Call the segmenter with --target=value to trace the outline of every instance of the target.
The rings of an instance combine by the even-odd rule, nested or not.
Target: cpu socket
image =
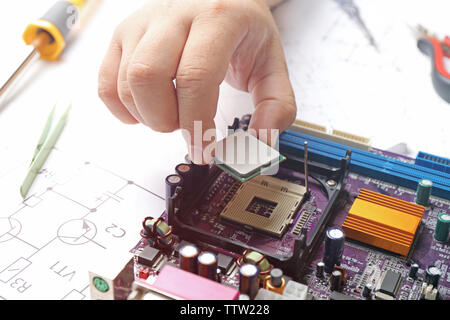
[[[259,175],[241,185],[234,197],[226,206],[220,214],[221,218],[237,223],[245,225],[281,238],[286,229],[293,221],[294,216],[300,205],[306,192],[305,187],[300,185],[281,180],[272,176]]]

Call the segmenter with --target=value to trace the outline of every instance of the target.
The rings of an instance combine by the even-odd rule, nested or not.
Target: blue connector
[[[446,173],[450,174],[450,159],[442,157],[437,156],[420,151],[417,156],[415,160],[415,164],[421,166],[429,168]]]
[[[310,160],[336,167],[340,166],[341,158],[345,156],[347,148],[352,151],[349,170],[352,172],[411,189],[416,190],[419,180],[424,179],[430,179],[433,183],[432,195],[450,200],[450,173],[425,166],[403,162],[377,154],[354,148],[290,130],[287,130],[280,135],[279,143],[281,153],[288,155],[303,157],[304,147],[304,141],[308,141],[308,153]]]

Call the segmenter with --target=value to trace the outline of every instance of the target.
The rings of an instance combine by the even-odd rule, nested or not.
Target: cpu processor
[[[238,130],[233,134],[218,142],[216,145],[214,161],[217,166],[226,172],[242,182],[252,179],[252,178],[273,168],[286,159],[286,158],[273,148],[266,144],[247,132],[242,130]]]

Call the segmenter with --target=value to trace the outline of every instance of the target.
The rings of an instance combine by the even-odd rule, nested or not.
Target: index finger
[[[211,130],[215,130],[214,118],[216,113],[220,85],[224,79],[232,56],[245,34],[244,28],[238,23],[230,22],[230,17],[216,17],[212,19],[199,16],[193,22],[182,55],[176,75],[176,86],[179,111],[180,128],[187,143],[190,157],[194,163],[203,164],[211,162],[211,155],[203,152],[211,142],[203,139],[205,132],[210,137]]]

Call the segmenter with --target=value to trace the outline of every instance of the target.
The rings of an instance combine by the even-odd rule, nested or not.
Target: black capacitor
[[[166,198],[166,211],[168,214],[169,210],[169,199],[174,195],[176,187],[181,186],[182,186],[183,182],[183,178],[179,175],[177,174],[174,174],[167,176],[165,180],[166,186],[165,194]]]
[[[413,279],[416,279],[419,268],[419,265],[417,263],[413,263],[410,268],[408,276]]]
[[[325,245],[323,261],[325,265],[325,272],[330,273],[334,269],[334,265],[340,265],[341,263],[344,245],[345,239],[345,234],[343,230],[337,227],[331,227],[326,231],[325,240]]]
[[[187,192],[188,192],[192,191],[193,183],[193,169],[191,164],[187,164],[183,163],[182,164],[178,164],[175,168],[176,173],[181,176],[182,176],[183,180],[183,186]]]
[[[324,275],[324,269],[325,265],[324,262],[321,261],[317,263],[316,268],[316,277],[318,278],[322,278]]]
[[[334,270],[331,274],[330,281],[330,289],[333,291],[340,291],[341,287],[342,272],[338,270]]]
[[[198,263],[198,273],[199,275],[217,282],[217,276],[218,262],[217,257],[214,253],[210,252],[203,252],[198,255],[197,259]]]
[[[429,284],[433,285],[433,287],[437,288],[439,283],[440,279],[442,273],[440,269],[435,266],[428,266],[425,273],[425,282]]]
[[[283,274],[282,270],[277,268],[275,268],[271,270],[270,275],[270,281],[273,286],[278,288],[282,286]]]
[[[245,294],[249,296],[253,300],[257,294],[259,289],[259,275],[260,271],[258,267],[254,264],[246,263],[241,266],[239,270],[239,290],[241,294]]]
[[[372,292],[374,288],[374,287],[371,283],[367,283],[364,287],[362,292],[362,296],[366,298],[371,298]]]
[[[199,250],[195,245],[189,244],[184,246],[179,249],[180,263],[180,269],[197,274],[198,266],[198,264],[197,259],[199,254]]]
[[[183,183],[183,177],[178,174],[174,174],[167,176],[165,180],[166,184],[166,199],[167,199],[173,195],[177,186],[181,186]]]
[[[204,181],[209,175],[209,164],[203,165],[192,164],[193,172],[193,180],[197,182],[202,181]]]

